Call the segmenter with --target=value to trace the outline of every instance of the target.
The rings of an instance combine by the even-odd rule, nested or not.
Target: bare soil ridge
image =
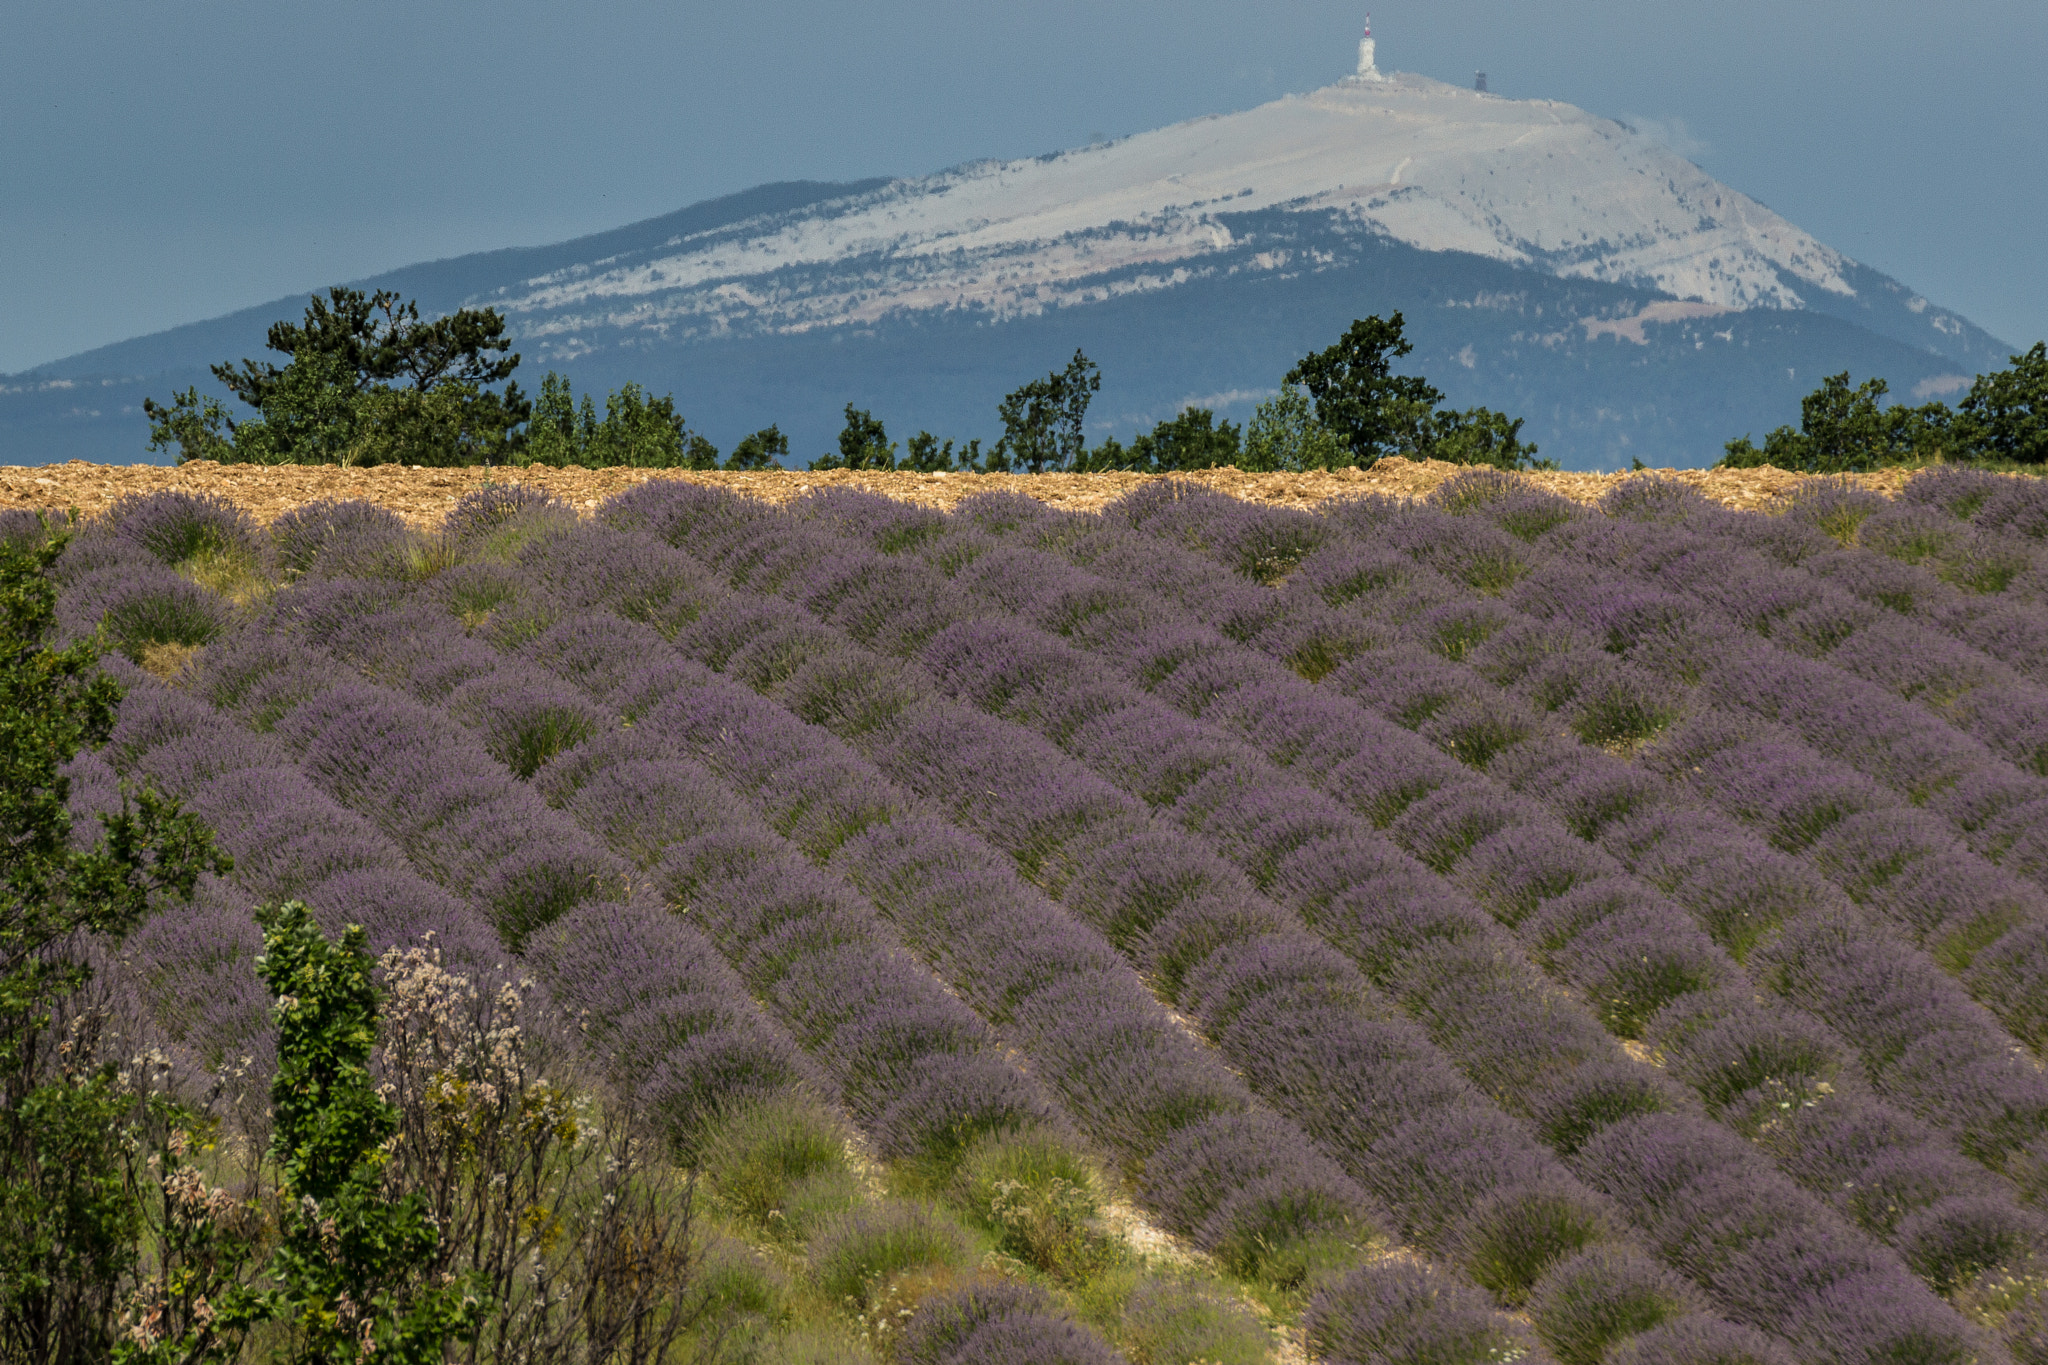
[[[936,474],[829,471],[702,472],[530,467],[522,469],[223,465],[201,460],[175,467],[70,463],[42,466],[0,466],[0,508],[75,508],[90,515],[123,496],[173,489],[220,494],[264,522],[313,500],[359,498],[389,509],[418,526],[437,523],[460,496],[489,482],[521,482],[541,488],[586,511],[614,493],[654,478],[672,478],[718,486],[772,503],[782,503],[818,487],[855,487],[909,503],[948,509],[971,494],[993,491],[1020,492],[1063,510],[1094,511],[1146,482],[1172,476],[1256,503],[1304,508],[1331,498],[1369,494],[1421,497],[1465,468],[1450,463],[1389,458],[1368,470],[1297,473],[1246,473],[1231,467],[1169,476],[1125,473],[1012,475]],[[1649,471],[1685,482],[1727,507],[1746,510],[1766,507],[1810,477],[1767,467],[1762,469]],[[1551,491],[1590,505],[1634,473],[1539,472],[1523,476]],[[1915,471],[1889,470],[1845,477],[1888,496],[1896,495]]]

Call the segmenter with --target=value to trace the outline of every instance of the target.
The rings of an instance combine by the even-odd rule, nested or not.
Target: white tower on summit
[[[1356,78],[1363,80],[1378,80],[1382,77],[1375,66],[1375,45],[1370,26],[1370,17],[1369,12],[1366,17],[1364,35],[1360,42]]]

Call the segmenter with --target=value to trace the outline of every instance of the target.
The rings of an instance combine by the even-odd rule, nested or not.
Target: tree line
[[[414,301],[339,287],[311,300],[302,323],[278,322],[268,330],[267,348],[289,359],[283,364],[248,359],[211,366],[214,375],[254,416],[237,418],[221,400],[189,387],[166,404],[145,400],[153,450],[175,450],[180,463],[196,459],[274,464],[563,465],[742,470],[778,468],[790,453],[788,437],[772,424],[740,440],[728,455],[688,425],[670,395],[656,397],[634,382],[606,395],[601,415],[594,394],[575,395],[567,379],[550,371],[531,400],[512,378],[521,358],[511,350],[505,319],[494,309],[467,309],[424,322]],[[1514,468],[1543,467],[1534,444],[1520,439],[1522,421],[1485,408],[1440,409],[1444,394],[1420,377],[1393,374],[1393,363],[1413,350],[1399,312],[1358,320],[1333,346],[1302,358],[1245,426],[1217,419],[1213,410],[1192,405],[1123,444],[1113,436],[1090,445],[1085,418],[1102,381],[1099,368],[1079,349],[1065,367],[1022,385],[997,404],[1003,435],[985,449],[979,437],[960,443],[922,431],[899,444],[874,414],[847,403],[836,449],[810,462],[808,468],[978,472],[1169,472],[1232,465],[1249,470],[1299,470],[1367,466],[1388,454]]]
[[[1523,421],[1486,408],[1441,409],[1444,394],[1420,377],[1393,374],[1394,361],[1412,352],[1401,313],[1357,320],[1334,345],[1303,358],[1284,376],[1280,392],[1259,405],[1246,426],[1220,421],[1209,408],[1190,406],[1124,444],[1112,435],[1091,448],[1085,436],[1086,412],[1101,383],[1099,369],[1078,349],[1065,368],[1013,390],[997,408],[1005,435],[984,455],[977,440],[958,451],[923,431],[908,440],[901,458],[878,418],[848,403],[838,452],[812,463],[810,468],[903,469],[925,472],[1178,472],[1229,466],[1252,472],[1367,467],[1387,456],[1489,465],[1507,470],[1555,467],[1537,459],[1537,445],[1519,439]]]
[[[1954,409],[1937,400],[1920,405],[1882,404],[1890,388],[1883,378],[1871,378],[1852,388],[1848,370],[1826,378],[1820,387],[1802,399],[1800,427],[1783,425],[1770,432],[1761,448],[1747,435],[1728,442],[1720,468],[1772,467],[1805,473],[1830,474],[1940,461],[2003,466],[2038,467],[2048,463],[2048,343],[2038,342],[2025,353],[2011,356],[2006,369],[1979,375]]]
[[[166,405],[147,399],[151,450],[176,450],[178,460],[269,463],[610,466],[703,470],[780,468],[791,453],[787,436],[772,424],[741,439],[728,454],[688,426],[672,400],[629,382],[599,403],[550,371],[531,401],[511,377],[520,362],[497,310],[467,308],[431,321],[393,292],[335,288],[311,299],[303,321],[274,323],[266,343],[288,363],[245,360],[212,366],[213,375],[256,416],[238,419],[219,400],[190,387]],[[1332,346],[1302,357],[1243,426],[1193,404],[1124,443],[1112,436],[1091,445],[1085,418],[1102,381],[1099,368],[1079,349],[1065,366],[1010,392],[996,407],[1003,434],[995,442],[942,440],[925,429],[899,443],[872,412],[847,403],[835,449],[809,462],[808,468],[932,472],[1178,472],[1231,465],[1250,472],[1368,467],[1388,455],[1514,470],[1554,468],[1522,434],[1523,420],[1483,407],[1445,409],[1443,393],[1420,376],[1395,374],[1392,365],[1412,352],[1401,313],[1358,319]],[[1802,401],[1800,426],[1779,426],[1758,447],[1748,435],[1727,443],[1721,465],[1829,473],[1935,460],[2026,466],[2048,464],[2048,346],[2038,343],[2003,370],[1979,376],[1958,406],[1885,404],[1888,384],[1876,377],[1852,388],[1848,372],[1832,376]]]

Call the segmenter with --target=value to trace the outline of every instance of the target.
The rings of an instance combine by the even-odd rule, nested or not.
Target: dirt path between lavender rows
[[[294,507],[319,499],[361,498],[383,506],[420,525],[436,523],[462,494],[493,480],[529,482],[586,511],[611,494],[653,478],[675,478],[722,487],[777,504],[819,487],[855,487],[920,505],[948,508],[971,494],[996,490],[1021,492],[1062,509],[1093,511],[1155,478],[1178,477],[1252,502],[1301,508],[1335,497],[1375,493],[1419,498],[1462,468],[1438,461],[1414,462],[1394,458],[1366,470],[1301,473],[1245,473],[1229,467],[1171,477],[1122,473],[1006,475],[770,471],[739,473],[531,467],[515,470],[223,465],[204,460],[179,466],[111,466],[74,462],[43,466],[0,466],[0,508],[75,508],[90,516],[122,496],[171,489],[219,493],[266,523]],[[1807,476],[1767,469],[1654,471],[1685,482],[1733,509],[1764,507]],[[1524,476],[1546,489],[1592,504],[1631,474],[1537,473]],[[1892,470],[1847,477],[1876,491],[1895,496],[1911,472]]]

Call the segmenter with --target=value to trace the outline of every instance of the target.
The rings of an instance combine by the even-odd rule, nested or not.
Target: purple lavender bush
[[[1542,1360],[1541,1350],[1523,1325],[1494,1309],[1482,1296],[1420,1265],[1389,1262],[1357,1270],[1312,1303],[1306,1321],[1309,1346],[1318,1358],[1349,1365],[1368,1365],[1380,1361],[1411,1361],[1439,1365],[1475,1365],[1506,1360]]]
[[[216,494],[169,490],[148,494],[129,494],[117,500],[98,518],[113,536],[138,546],[164,565],[175,566],[197,559],[238,560],[254,568],[265,559],[266,541],[255,521],[232,500]]]
[[[1697,1290],[1662,1266],[1638,1254],[1599,1247],[1564,1262],[1547,1274],[1529,1308],[1538,1335],[1562,1365],[1598,1365],[1617,1343],[1702,1308]]]
[[[374,576],[382,569],[396,568],[414,535],[396,514],[363,500],[317,500],[289,510],[270,525],[270,536],[281,568],[289,575],[301,576],[317,572],[326,576]]]

